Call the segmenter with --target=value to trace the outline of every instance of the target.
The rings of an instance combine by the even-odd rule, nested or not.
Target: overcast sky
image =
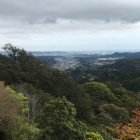
[[[97,51],[140,51],[140,0],[72,0],[8,0],[0,0],[0,47],[4,46],[4,44],[9,43],[29,51],[33,50],[38,51],[55,51],[53,50],[62,51],[90,51],[88,50]]]

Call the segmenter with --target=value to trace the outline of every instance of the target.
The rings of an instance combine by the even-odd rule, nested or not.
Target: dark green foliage
[[[122,88],[122,85],[116,82],[112,81],[110,82],[106,82],[107,87],[108,87],[113,93],[115,89],[118,88]]]
[[[3,140],[7,140],[7,137],[4,131],[0,131],[0,139]]]
[[[38,57],[40,60],[45,62],[51,66],[52,66],[58,62],[54,59],[54,56],[38,56]]]
[[[75,109],[73,104],[67,101],[66,98],[62,97],[63,98],[58,98],[55,100],[50,101],[49,103],[45,105],[43,113],[40,119],[40,125],[44,130],[44,135],[47,137],[45,138],[50,137],[50,140],[60,140],[64,139],[71,140],[85,140],[86,125],[84,123],[75,120],[76,114],[76,109]]]
[[[90,125],[99,124],[103,124],[106,126],[112,126],[116,123],[121,123],[119,122],[125,123],[129,121],[130,114],[129,113],[130,109],[134,109],[133,108],[138,106],[138,101],[136,105],[136,100],[127,94],[129,92],[127,92],[124,90],[126,93],[126,94],[120,96],[121,93],[117,94],[114,90],[114,94],[105,84],[97,82],[91,82],[83,85],[84,88],[86,93],[90,96],[92,112],[93,112],[91,119],[89,116],[88,121],[88,123],[92,124]],[[114,86],[118,86],[117,84],[115,85],[114,83]],[[132,107],[131,105],[132,102]],[[129,100],[130,98],[130,102]],[[120,89],[121,91],[121,88]]]
[[[139,97],[132,92],[127,90],[124,88],[117,88],[113,90],[115,91],[114,92],[117,97],[121,100],[120,106],[126,107],[125,108],[129,111],[130,111],[136,108],[140,107],[140,102],[138,101],[140,101]]]
[[[99,121],[103,123],[101,124],[105,124],[106,126],[109,125],[111,126],[112,124],[112,126],[117,123],[125,123],[129,121],[130,120],[129,116],[129,112],[124,108],[123,107],[119,107],[113,104],[104,104],[100,106],[100,114],[98,116]]]
[[[97,66],[92,64],[90,64],[87,62],[81,66],[78,67],[74,69],[68,69],[64,71],[78,83],[81,84],[83,84],[87,82],[94,81],[97,77]]]
[[[114,54],[110,57],[120,56],[126,56],[126,58],[116,61],[113,65],[110,61],[110,65],[108,64],[106,64],[102,66],[95,65],[92,61],[92,64],[90,61],[86,61],[87,58],[86,57],[84,62],[80,60],[80,61],[82,64],[75,69],[69,69],[65,71],[68,75],[72,77],[75,81],[81,84],[92,81],[105,82],[109,81],[114,82],[116,82],[123,85],[126,89],[138,92],[140,88],[139,82],[140,76],[140,58],[139,53],[136,53],[136,58],[134,53],[134,55],[130,54],[132,53],[128,53],[128,56],[124,53],[118,55],[118,53]],[[128,57],[132,57],[133,59],[125,59],[127,58],[130,58]],[[108,56],[109,58],[110,56],[110,55]],[[102,56],[104,57],[106,56]],[[107,55],[106,57],[107,59]]]
[[[114,82],[107,82],[107,85],[119,100],[120,100],[119,104],[117,104],[118,106],[123,107],[129,111],[130,113],[130,111],[136,109],[134,108],[138,108],[140,107],[140,103],[139,100],[140,102],[140,97],[136,94],[131,91],[127,90],[119,84]]]
[[[81,59],[79,58],[83,65],[71,71],[70,69],[66,71],[79,83],[83,83],[83,85],[79,85],[76,83],[64,73],[52,68],[29,53],[10,44],[5,44],[4,49],[8,52],[8,56],[0,55],[0,80],[5,82],[5,85],[10,85],[15,91],[23,93],[21,97],[26,97],[29,109],[28,113],[21,113],[26,118],[18,118],[19,124],[15,123],[20,131],[16,134],[21,140],[25,136],[26,139],[30,139],[32,132],[33,136],[31,139],[34,139],[37,131],[38,135],[35,139],[39,139],[40,132],[41,134],[41,140],[60,140],[64,139],[69,140],[84,140],[87,128],[87,125],[89,131],[87,139],[97,139],[112,140],[113,133],[110,131],[116,123],[128,123],[131,116],[131,111],[136,108],[140,107],[139,85],[140,77],[140,59],[130,60],[121,60],[111,65],[99,66],[92,65],[89,61],[94,58]],[[36,128],[39,122],[40,129]],[[23,131],[25,135],[21,136]],[[99,81],[97,82],[89,82],[91,81]]]
[[[85,94],[83,90],[65,74],[56,69],[53,69],[49,67],[44,63],[42,62],[32,55],[27,53],[26,51],[14,48],[17,52],[16,55],[11,55],[9,56],[14,56],[15,59],[12,59],[5,56],[1,56],[4,60],[0,61],[0,64],[4,66],[0,69],[0,71],[4,73],[0,76],[0,80],[6,81],[5,82],[5,84],[18,84],[23,85],[25,82],[32,85],[35,89],[41,89],[45,94],[41,94],[39,90],[37,94],[38,98],[40,95],[41,99],[41,102],[44,102],[48,97],[46,96],[48,92],[51,96],[55,97],[59,97],[66,96],[67,99],[73,103],[74,103],[78,111],[77,112],[77,116],[81,118],[84,118],[89,110],[90,110],[89,99]],[[10,54],[12,54],[13,53],[9,47]],[[4,62],[7,61],[7,63]],[[32,88],[31,91],[32,93]]]
[[[92,111],[92,106],[91,108],[92,103],[90,99],[90,96],[83,91],[85,90],[81,87],[77,87],[77,90],[76,88],[74,94],[73,92],[67,96],[67,99],[73,103],[74,103],[77,110],[77,117],[81,119],[85,119],[88,120],[88,118],[89,118]]]
[[[114,81],[120,83],[126,88],[129,90],[135,91],[139,91],[139,86],[138,81],[140,80],[138,80],[140,76],[140,59],[123,59],[119,61],[118,61],[115,63],[109,66],[108,67],[99,77],[100,77],[100,80],[105,81],[112,81],[110,82]]]
[[[92,107],[96,114],[97,113],[98,115],[99,111],[99,106],[102,104],[107,103],[111,103],[119,101],[117,100],[119,99],[115,97],[115,96],[105,84],[96,82],[90,82],[88,83],[87,83],[83,85],[86,93],[90,95],[90,98],[92,102]]]
[[[71,91],[74,92],[74,89],[78,86],[69,78],[63,73],[55,69],[50,68],[50,67],[32,55],[27,53],[26,51],[18,49],[19,48],[14,47],[10,44],[6,44],[6,47],[3,48],[7,51],[10,57],[9,58],[1,55],[0,68],[1,66],[0,72],[2,73],[0,76],[0,80],[6,81],[4,82],[7,84],[16,84],[14,83],[20,84],[24,82],[30,83],[31,84],[37,88],[40,88],[56,97],[63,96],[63,95],[68,96]]]

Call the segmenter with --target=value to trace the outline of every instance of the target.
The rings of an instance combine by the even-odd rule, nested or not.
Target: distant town
[[[118,60],[120,59],[127,58],[136,57],[136,58],[140,56],[140,53],[138,52],[102,52],[86,51],[82,52],[84,51],[65,52],[61,51],[42,51],[44,52],[38,51],[32,51],[28,53],[30,53],[47,63],[52,67],[58,69],[62,71],[64,71],[70,68],[70,69],[74,69],[87,63],[91,65],[101,66],[103,65],[112,64]],[[1,54],[5,55],[8,53],[1,51],[0,52]]]
[[[120,59],[126,58],[127,57],[129,58],[134,57],[138,57],[140,56],[138,52],[134,53],[130,52],[101,52],[87,51],[83,52],[83,51],[72,52],[68,52],[56,51],[49,52],[45,51],[47,52],[30,52],[34,55],[38,57],[42,60],[48,63],[49,65],[62,71],[64,71],[70,68],[70,69],[74,69],[78,67],[88,63],[88,64],[93,65],[100,66],[114,63],[115,62]]]

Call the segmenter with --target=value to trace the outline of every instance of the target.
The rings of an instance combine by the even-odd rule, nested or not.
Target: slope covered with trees
[[[114,138],[122,138],[117,129],[120,124],[126,125],[133,121],[132,109],[140,108],[140,102],[139,89],[134,92],[130,91],[128,87],[126,88],[121,84],[123,80],[116,81],[107,77],[105,73],[107,69],[105,68],[97,74],[98,81],[94,82],[86,82],[80,85],[76,83],[64,73],[56,69],[51,68],[46,64],[35,57],[31,54],[10,44],[6,44],[3,48],[8,54],[7,56],[3,55],[0,55],[0,81],[2,81],[0,87],[0,108],[1,112],[0,119],[0,137],[4,139],[20,140],[36,140],[34,139],[43,140],[60,140],[64,139],[69,140],[110,140]],[[119,69],[120,72],[124,71],[129,72],[123,64],[124,68]],[[117,69],[117,64],[111,65],[111,69]],[[133,71],[136,68],[132,68]],[[11,129],[12,126],[15,129]]]

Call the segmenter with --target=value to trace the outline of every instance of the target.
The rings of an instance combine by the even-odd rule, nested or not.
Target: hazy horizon
[[[64,53],[62,52],[67,53],[67,52],[70,53],[135,53],[140,52],[139,50],[133,50],[131,51],[127,50],[121,51],[123,50],[46,50],[42,51],[38,50],[29,50],[29,51],[24,49],[25,48],[20,48],[23,49],[26,51],[29,52],[41,52],[39,53],[43,52],[41,53],[45,52],[49,52],[47,53],[52,52],[60,52]],[[0,53],[8,53],[3,50],[0,50]]]

